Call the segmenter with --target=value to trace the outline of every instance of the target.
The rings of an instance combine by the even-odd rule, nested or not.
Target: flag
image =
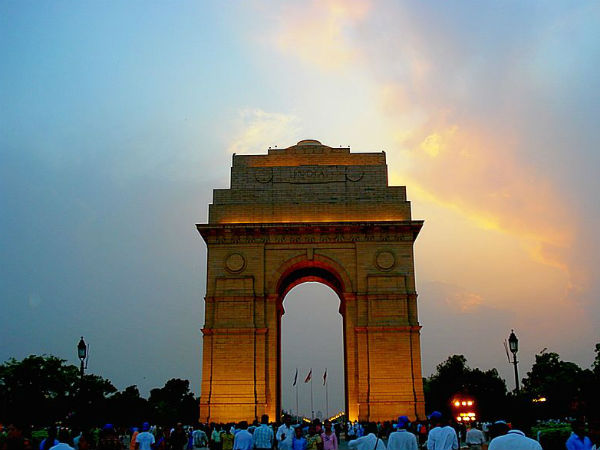
[[[310,381],[311,381],[312,375],[312,370],[311,368],[307,376],[306,377],[304,382],[307,383]]]
[[[296,367],[295,378],[294,376],[293,386],[296,386],[297,382],[298,370]]]
[[[326,385],[327,379],[327,369],[325,369],[325,371],[323,375],[323,385]]]

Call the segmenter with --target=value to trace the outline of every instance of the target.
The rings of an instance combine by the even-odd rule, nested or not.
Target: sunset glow
[[[1,6],[3,67],[0,86],[2,113],[0,165],[0,257],[3,269],[0,291],[4,309],[1,359],[46,353],[72,360],[72,339],[84,334],[92,347],[90,365],[121,387],[136,383],[144,392],[172,377],[188,378],[199,393],[200,345],[206,277],[206,249],[193,224],[206,222],[213,189],[228,189],[233,154],[264,154],[312,138],[334,148],[349,147],[352,153],[385,151],[389,186],[405,186],[413,220],[425,220],[414,248],[424,377],[450,354],[464,354],[471,367],[496,368],[512,390],[512,371],[501,344],[512,328],[520,336],[520,372],[523,377],[543,347],[588,369],[600,326],[600,239],[598,120],[600,113],[600,5],[589,1],[548,4],[342,1],[275,2],[255,0],[224,5],[219,2],[144,3],[4,2]],[[355,220],[397,220],[398,211],[357,212]],[[284,222],[311,221],[315,214],[299,210],[278,213]],[[263,212],[224,215],[221,223],[246,223]],[[132,368],[132,354],[144,362]],[[340,217],[332,207],[327,218]],[[341,398],[330,410],[342,409]],[[151,362],[161,354],[161,365]]]

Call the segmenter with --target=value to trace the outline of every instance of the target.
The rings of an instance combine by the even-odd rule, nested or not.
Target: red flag
[[[327,369],[325,369],[325,371],[323,375],[323,385],[326,385],[327,379]]]
[[[304,381],[306,383],[307,383],[311,380],[312,376],[312,369],[310,369],[310,370]]]

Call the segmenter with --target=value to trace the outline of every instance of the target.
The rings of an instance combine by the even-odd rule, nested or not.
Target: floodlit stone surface
[[[351,153],[348,148],[331,148],[313,140],[306,140],[286,149],[270,149],[266,155],[234,155],[231,173],[231,189],[214,189],[213,202],[209,207],[209,223],[196,225],[208,247],[206,310],[203,332],[203,375],[199,420],[209,422],[251,421],[265,413],[275,419],[281,410],[281,329],[282,301],[288,291],[302,282],[317,281],[330,286],[341,299],[340,312],[343,316],[346,405],[346,412],[351,420],[389,420],[405,414],[414,419],[425,417],[421,371],[420,340],[414,272],[413,245],[423,221],[412,221],[405,187],[388,187],[385,153]]]

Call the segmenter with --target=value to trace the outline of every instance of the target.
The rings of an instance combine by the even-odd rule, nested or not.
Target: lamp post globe
[[[78,356],[80,360],[85,360],[87,353],[87,349],[83,336],[82,336],[77,346]]]
[[[514,365],[515,383],[515,390],[518,395],[520,391],[518,372],[518,363],[517,359],[518,345],[518,339],[513,330],[512,329],[510,335],[508,339],[509,349],[513,355],[513,359],[512,364]]]
[[[83,379],[84,371],[84,361],[86,360],[87,354],[87,346],[82,336],[77,346],[78,357],[80,360],[80,375],[81,379]]]
[[[509,347],[510,350],[513,354],[518,352],[518,339],[514,332],[514,330],[511,330],[511,333],[508,339]]]

